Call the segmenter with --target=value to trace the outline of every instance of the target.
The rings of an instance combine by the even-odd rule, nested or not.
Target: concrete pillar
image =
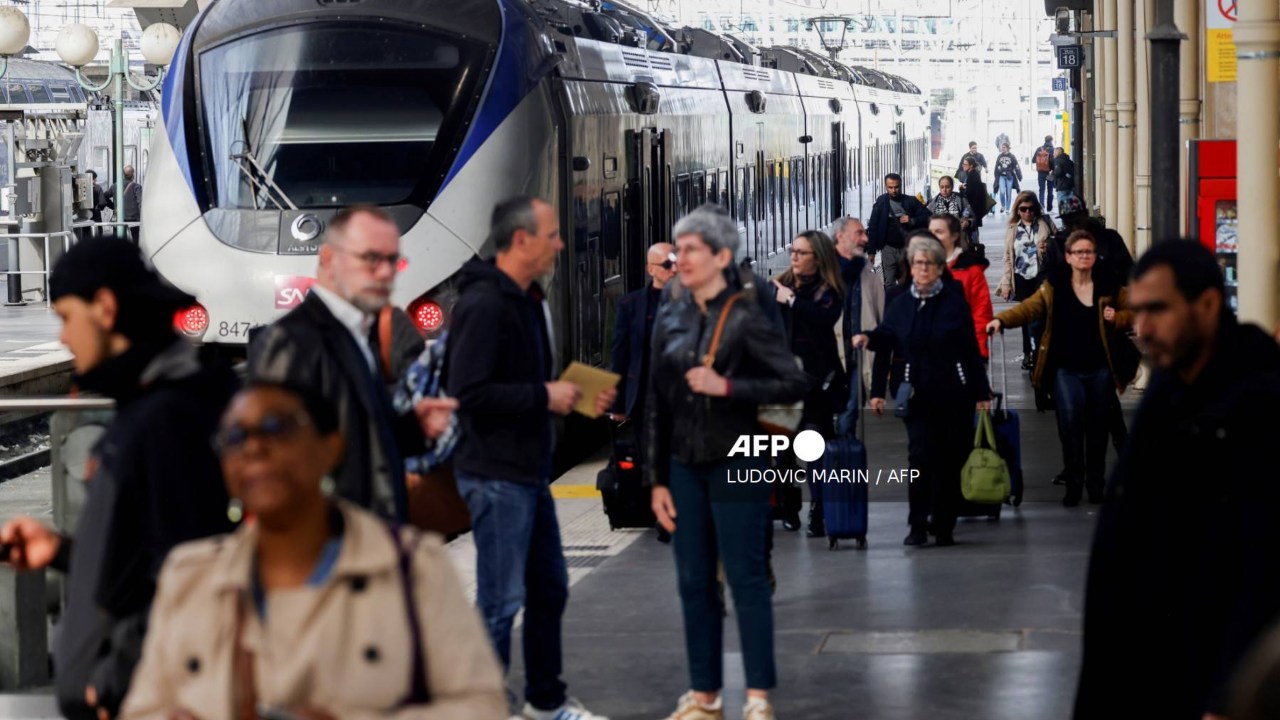
[[[1116,205],[1111,227],[1119,232],[1133,252],[1135,237],[1134,225],[1135,207],[1135,117],[1136,109],[1134,79],[1134,12],[1134,1],[1120,0],[1116,5],[1118,13],[1116,21],[1117,39],[1117,130],[1118,142],[1116,154]]]
[[[1239,19],[1233,31],[1238,61],[1237,133],[1238,143],[1238,233],[1240,238],[1238,262],[1239,286],[1239,316],[1242,321],[1255,322],[1272,332],[1280,329],[1280,283],[1277,276],[1280,271],[1280,213],[1280,176],[1277,172],[1277,152],[1280,148],[1280,47],[1280,8],[1274,0],[1239,3]]]
[[[1127,238],[1136,257],[1151,246],[1151,192],[1152,182],[1151,159],[1151,133],[1149,51],[1145,37],[1154,23],[1154,0],[1137,0],[1135,19],[1135,64],[1136,134],[1135,161],[1136,171],[1135,234],[1132,240]]]
[[[1101,147],[1104,178],[1104,197],[1102,210],[1109,227],[1114,227],[1116,218],[1118,191],[1118,81],[1117,40],[1113,38],[1102,38],[1104,64],[1103,71],[1103,89],[1104,137]],[[1117,0],[1102,0],[1104,11],[1102,21],[1104,30],[1115,30],[1117,17]]]
[[[1097,148],[1102,132],[1103,120],[1101,112],[1099,76],[1100,46],[1096,41],[1088,40],[1088,50],[1089,64],[1082,80],[1082,92],[1084,97],[1086,114],[1084,120],[1088,128],[1082,141],[1082,154],[1087,159],[1084,172],[1088,172],[1089,182],[1085,184],[1085,193],[1080,194],[1087,207],[1095,208],[1101,205],[1100,166]],[[1096,26],[1093,12],[1082,12],[1080,26],[1081,31],[1092,31]]]
[[[1187,149],[1189,141],[1200,137],[1201,97],[1200,93],[1201,73],[1200,42],[1202,10],[1200,0],[1175,0],[1175,18],[1178,28],[1187,35],[1180,56],[1180,86],[1179,103],[1180,157],[1179,188],[1180,208],[1179,225],[1181,234],[1185,234],[1189,210],[1188,205],[1188,174]]]

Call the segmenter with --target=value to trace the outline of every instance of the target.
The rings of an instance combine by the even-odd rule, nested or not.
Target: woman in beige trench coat
[[[230,536],[181,545],[170,554],[161,573],[142,658],[122,712],[123,717],[168,720],[255,720],[279,711],[310,720],[395,717],[407,720],[507,718],[501,671],[480,620],[467,599],[438,538],[406,529],[395,531],[375,516],[344,501],[329,499],[321,489],[322,479],[340,458],[342,443],[334,408],[304,389],[257,383],[238,393],[224,415],[218,441],[229,494],[252,519]]]

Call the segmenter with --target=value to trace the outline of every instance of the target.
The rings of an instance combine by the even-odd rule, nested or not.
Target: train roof
[[[528,0],[529,5],[548,25],[566,35],[629,47],[643,48],[652,51],[689,55],[844,81],[856,86],[910,95],[923,96],[921,89],[906,79],[882,71],[860,66],[850,66],[808,49],[788,46],[758,47],[729,34],[693,27],[675,28],[660,21],[644,11],[617,0]]]

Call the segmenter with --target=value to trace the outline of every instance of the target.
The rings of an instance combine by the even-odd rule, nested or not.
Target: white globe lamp
[[[166,23],[154,23],[147,27],[140,40],[140,50],[147,62],[153,65],[165,66],[169,65],[181,38],[181,32],[173,25]]]
[[[0,55],[7,57],[21,53],[27,46],[30,36],[30,27],[28,19],[22,11],[14,7],[6,6],[0,8]]]
[[[64,27],[57,37],[55,45],[57,54],[67,64],[73,67],[81,67],[92,61],[97,55],[99,48],[99,40],[93,29],[86,25],[77,23]]]

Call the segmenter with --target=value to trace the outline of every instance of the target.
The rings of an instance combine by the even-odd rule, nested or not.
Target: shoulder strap
[[[389,304],[383,306],[379,312],[377,320],[379,345],[379,356],[378,360],[384,381],[390,383],[395,381],[392,370],[391,355],[393,307]]]
[[[254,675],[254,657],[245,646],[242,637],[245,625],[246,611],[246,601],[242,593],[238,593],[236,600],[236,613],[234,633],[234,658],[233,662],[236,720],[257,720],[257,712],[256,683]]]
[[[412,669],[411,688],[400,706],[423,705],[429,703],[430,697],[426,677],[425,657],[422,646],[422,635],[414,593],[414,579],[412,569],[412,556],[422,535],[415,533],[407,549],[400,539],[400,527],[395,524],[386,524],[398,556],[398,567],[407,616],[412,646]]]
[[[702,364],[706,367],[711,368],[714,362],[715,355],[719,345],[724,327],[731,309],[736,302],[741,297],[741,293],[734,293],[727,300],[719,315],[708,351],[703,358]]]

